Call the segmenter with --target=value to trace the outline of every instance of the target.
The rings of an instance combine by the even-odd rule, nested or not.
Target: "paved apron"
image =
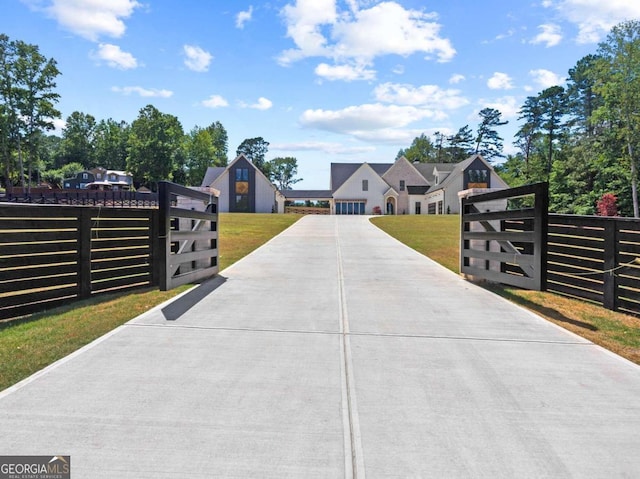
[[[71,455],[72,478],[269,477],[273,478],[410,477],[414,478],[639,477],[640,469],[640,368],[464,280],[379,231],[364,217],[308,216],[213,280],[135,320],[0,394],[0,455]]]

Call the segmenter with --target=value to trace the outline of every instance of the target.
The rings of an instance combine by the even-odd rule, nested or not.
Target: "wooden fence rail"
[[[0,202],[0,319],[16,317],[47,309],[73,300],[87,298],[93,295],[155,284],[153,266],[156,255],[154,228],[158,221],[158,209],[123,209],[94,207],[8,204]]]
[[[155,193],[144,193],[129,191],[67,190],[54,190],[34,189],[29,192],[9,192],[5,195],[0,197],[0,202],[7,203],[45,204],[66,205],[81,205],[134,208],[135,207],[158,207],[158,195]]]
[[[548,252],[548,290],[597,303],[611,310],[618,310],[634,314],[640,314],[640,220],[627,218],[565,215],[549,214]]]
[[[164,200],[160,208],[124,208],[64,205],[0,203],[0,320],[10,319],[45,310],[74,300],[88,298],[101,293],[116,292],[146,286],[158,286],[168,289],[187,282],[196,282],[217,273],[217,198],[174,184],[161,182],[160,187]],[[183,203],[181,208],[179,198],[189,198],[200,205]],[[204,204],[211,204],[208,209],[204,211]]]
[[[159,246],[160,272],[159,285],[161,290],[168,290],[183,284],[200,281],[218,273],[218,197],[168,182],[159,182],[160,215],[159,220]]]
[[[535,290],[544,290],[546,282],[545,264],[546,260],[547,185],[542,183],[532,185],[470,196],[461,200],[461,227],[460,270],[462,274],[469,276]],[[522,199],[532,197],[531,206],[508,209],[509,202],[516,203]]]
[[[546,290],[599,304],[609,309],[640,315],[640,220],[627,218],[548,214],[547,201],[548,190],[546,184],[537,184],[490,193],[471,196],[462,200],[461,231],[461,272],[474,277],[530,289]],[[481,204],[502,199],[509,200],[497,211],[483,211]],[[535,195],[535,201],[521,201],[528,195]],[[511,203],[512,209],[507,208],[507,203]]]

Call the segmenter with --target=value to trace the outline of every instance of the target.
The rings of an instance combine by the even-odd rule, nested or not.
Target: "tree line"
[[[514,144],[519,152],[508,156],[504,162],[493,164],[496,170],[511,187],[541,181],[548,181],[550,189],[550,210],[558,213],[591,215],[604,210],[627,216],[640,217],[638,201],[638,157],[640,149],[640,21],[627,21],[613,27],[606,39],[598,45],[597,51],[582,58],[569,70],[566,86],[553,86],[527,98],[519,110],[520,127],[515,135]],[[466,125],[453,135],[447,136],[435,132],[433,140],[423,134],[415,139],[410,147],[399,152],[412,161],[435,162],[457,162],[474,153],[481,153],[489,160],[502,157],[502,143],[495,127],[503,124],[498,111],[486,109],[480,112],[481,121],[475,133]],[[610,206],[603,209],[603,202]]]
[[[5,35],[0,35],[0,157],[2,164],[0,182],[5,187],[17,185],[27,189],[42,182],[60,188],[64,179],[72,177],[77,173],[98,166],[114,170],[125,170],[132,174],[136,185],[154,188],[159,180],[171,180],[180,184],[200,186],[208,167],[228,165],[228,133],[218,120],[205,127],[196,126],[188,132],[184,132],[182,125],[176,116],[162,112],[152,105],[144,106],[131,124],[113,119],[97,120],[93,115],[77,111],[68,116],[61,137],[46,133],[54,129],[54,119],[62,117],[56,106],[60,97],[55,91],[56,79],[60,74],[55,61],[42,55],[37,46],[11,40]],[[297,181],[297,160],[292,157],[265,160],[269,143],[260,137],[243,140],[235,154],[245,154],[272,181],[280,188],[288,188]]]

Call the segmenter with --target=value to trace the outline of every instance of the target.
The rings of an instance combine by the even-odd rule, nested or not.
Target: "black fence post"
[[[159,220],[158,223],[158,246],[159,288],[162,291],[167,291],[170,286],[170,274],[169,270],[171,249],[170,241],[171,214],[170,216],[171,202],[171,192],[169,183],[161,181],[158,185]]]
[[[92,208],[81,208],[79,213],[78,222],[78,253],[79,257],[78,266],[78,295],[80,299],[85,299],[90,297],[92,292],[91,279],[91,250],[92,228],[91,220],[92,212]]]
[[[603,303],[604,307],[614,311],[618,310],[618,293],[617,276],[614,269],[618,266],[617,250],[618,251],[617,231],[618,227],[616,219],[606,219],[604,222],[604,248],[603,246],[604,259],[603,270],[604,268]]]
[[[547,263],[548,241],[548,214],[549,200],[548,193],[549,187],[547,182],[536,184],[535,199],[535,204],[534,233],[535,237],[534,244],[534,268],[537,273],[537,289],[541,291],[546,291],[547,287]]]

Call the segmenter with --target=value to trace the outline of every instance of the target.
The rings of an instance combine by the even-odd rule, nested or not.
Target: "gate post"
[[[170,218],[171,198],[170,186],[167,182],[159,181],[158,186],[159,218],[158,225],[158,251],[159,269],[158,273],[159,281],[159,289],[166,292],[169,288],[169,281],[170,273],[169,268],[170,262],[171,246],[169,241],[170,237],[171,217]]]
[[[603,270],[605,271],[603,281],[603,304],[605,308],[615,311],[618,310],[618,302],[617,298],[618,294],[617,276],[613,270],[617,267],[617,251],[618,247],[617,242],[617,222],[613,219],[606,219],[604,222],[604,245],[603,249],[604,259]]]

